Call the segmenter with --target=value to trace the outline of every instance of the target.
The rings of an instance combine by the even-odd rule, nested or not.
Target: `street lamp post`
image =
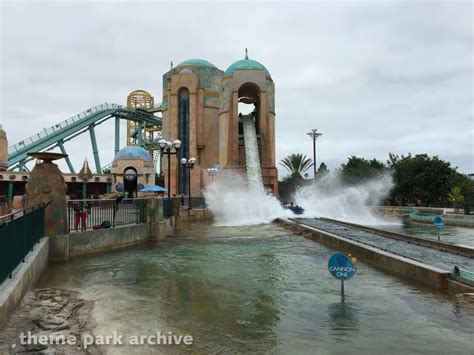
[[[192,209],[191,204],[191,170],[193,169],[196,162],[196,159],[194,158],[190,158],[188,161],[186,158],[182,158],[181,160],[181,164],[182,164],[184,168],[188,170],[188,208],[189,210]]]
[[[167,141],[164,139],[160,139],[158,142],[162,156],[164,154],[168,156],[168,198],[172,197],[171,196],[171,164],[170,166],[171,159],[171,155],[177,155],[181,146],[181,141],[177,140],[177,139],[172,142],[171,141]],[[171,150],[173,147],[175,150],[173,153]]]
[[[316,179],[316,141],[318,137],[322,135],[322,133],[317,132],[317,129],[311,129],[311,131],[306,134],[311,137],[313,141],[313,165],[314,175],[314,179]]]
[[[209,168],[207,169],[208,173],[211,178],[211,182],[213,181],[215,176],[218,174],[219,170],[217,167],[212,167],[214,168]]]

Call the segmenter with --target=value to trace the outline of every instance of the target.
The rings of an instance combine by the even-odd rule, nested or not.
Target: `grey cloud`
[[[318,143],[318,162],[325,161],[333,170],[351,154],[386,160],[389,152],[400,154],[427,152],[449,160],[463,172],[474,172],[473,152],[472,81],[472,5],[468,2],[415,2],[411,1],[375,2],[235,3],[92,2],[32,3],[8,1],[2,3],[1,64],[1,122],[8,131],[10,143],[14,143],[92,106],[106,101],[124,104],[128,93],[137,88],[147,89],[159,102],[162,94],[161,76],[169,67],[171,59],[176,63],[194,57],[206,59],[223,69],[243,56],[243,49],[248,46],[251,58],[261,62],[269,69],[276,84],[276,120],[277,159],[296,151],[311,154],[311,142],[305,133],[311,128],[319,128],[324,134]],[[93,162],[88,134],[65,145],[77,169],[86,155]],[[113,159],[113,126],[106,123],[98,129],[102,164]]]

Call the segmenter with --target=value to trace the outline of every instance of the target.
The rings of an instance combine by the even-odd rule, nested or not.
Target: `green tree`
[[[305,155],[300,153],[296,154],[292,154],[288,156],[281,160],[280,164],[286,168],[290,172],[292,176],[297,176],[301,177],[313,164],[312,160]]]
[[[447,197],[456,180],[460,174],[447,162],[440,159],[436,156],[430,157],[426,154],[420,154],[413,156],[410,153],[408,156],[389,154],[388,167],[393,170],[394,187],[391,192],[391,196],[393,200],[403,203],[421,201],[422,204],[429,206],[444,206],[447,202]]]
[[[454,186],[448,194],[448,201],[450,201],[453,205],[455,212],[457,212],[458,208],[457,209],[458,204],[462,203],[464,201],[464,197],[461,192],[461,187],[459,186]]]
[[[345,184],[354,185],[363,183],[376,177],[383,173],[386,169],[385,165],[381,162],[375,159],[369,160],[360,157],[352,156],[348,158],[347,163],[341,165],[339,172],[342,180]]]
[[[464,200],[462,204],[463,209],[465,214],[470,214],[471,208],[471,206],[474,206],[474,180],[470,179],[468,176],[464,175],[458,173],[458,178],[460,181],[459,186],[461,186],[461,192],[464,197]]]

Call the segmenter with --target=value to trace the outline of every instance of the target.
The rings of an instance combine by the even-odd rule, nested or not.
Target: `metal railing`
[[[204,197],[200,196],[194,196],[196,197],[191,197],[191,208],[194,209],[204,209],[207,207],[205,201]],[[180,207],[185,209],[189,208],[189,199],[187,195],[183,196],[180,196],[179,199],[180,203]]]
[[[455,266],[450,276],[455,280],[469,285],[474,286],[474,272],[473,272],[459,268],[459,267]]]
[[[46,204],[27,210],[22,210],[0,217],[0,284],[7,278],[11,277],[14,270],[20,263],[25,261],[26,255],[33,250],[33,246],[44,236],[44,210],[47,204]]]
[[[176,198],[163,198],[163,218],[169,218],[175,215],[175,207],[174,209]]]
[[[47,137],[52,134],[81,120],[87,118],[94,113],[101,111],[112,109],[117,109],[123,106],[116,104],[110,104],[106,103],[104,104],[97,105],[82,112],[76,115],[53,126],[44,129],[40,132],[23,140],[8,148],[8,153],[11,154],[17,151],[25,149],[28,146],[38,141]]]
[[[143,223],[145,222],[145,208],[147,203],[147,199],[125,199],[119,198],[117,199],[108,199],[96,200],[92,199],[76,200],[69,200],[67,204],[68,228],[68,232],[74,232],[98,229],[114,228],[118,226]]]

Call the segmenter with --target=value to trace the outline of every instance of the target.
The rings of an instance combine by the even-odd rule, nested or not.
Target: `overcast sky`
[[[9,143],[13,144],[93,106],[104,102],[125,104],[128,93],[135,89],[147,89],[160,103],[162,94],[162,74],[168,70],[171,60],[176,64],[190,58],[206,59],[224,71],[234,61],[244,58],[244,48],[249,47],[249,57],[266,65],[276,85],[276,151],[278,160],[291,153],[302,152],[312,156],[312,143],[306,132],[313,127],[324,133],[318,141],[318,163],[324,160],[330,169],[335,169],[351,155],[387,160],[388,154],[428,153],[449,161],[463,173],[474,173],[473,62],[472,4],[467,1],[373,1],[281,3],[255,2],[225,3],[109,2],[45,2],[1,1],[1,83],[0,122],[8,134]],[[113,160],[113,124],[112,120],[97,129],[102,166]],[[93,162],[89,135],[84,135],[65,145],[78,171],[85,155]],[[123,133],[121,143],[126,144]]]

